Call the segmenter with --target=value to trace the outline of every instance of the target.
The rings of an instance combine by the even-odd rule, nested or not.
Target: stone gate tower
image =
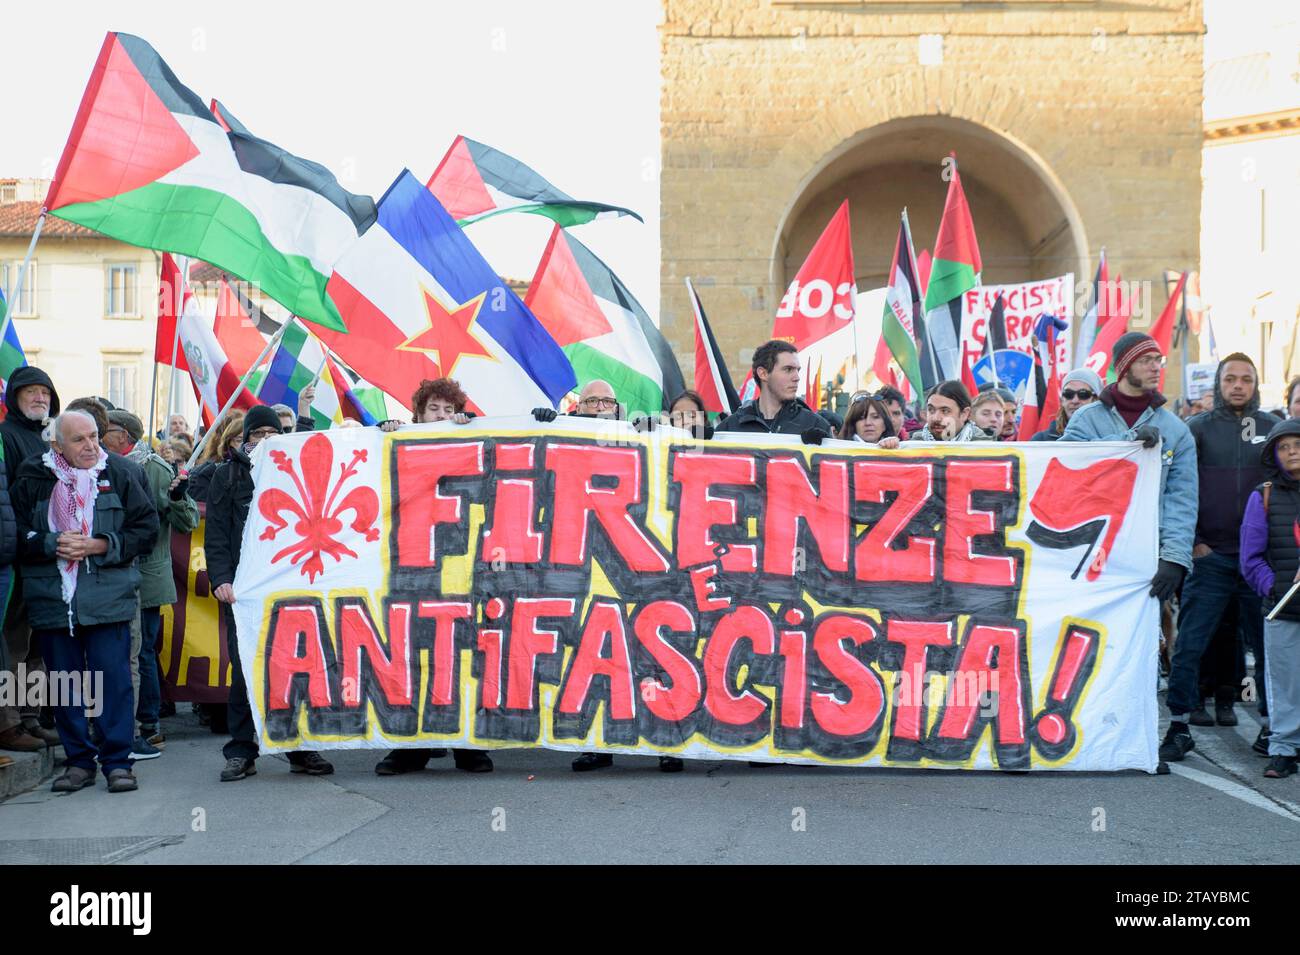
[[[1118,5],[1104,0],[856,0],[665,0],[662,45],[661,311],[664,330],[688,369],[693,367],[691,319],[682,277],[693,277],[736,380],[743,378],[753,347],[767,337],[780,296],[842,198],[850,199],[858,288],[884,284],[901,207],[907,206],[917,249],[933,246],[946,191],[941,161],[955,150],[980,242],[986,283],[1022,281],[1074,271],[1079,285],[1089,282],[1102,246],[1126,280],[1150,281],[1155,315],[1166,301],[1163,269],[1198,268],[1202,138],[1202,12],[1200,0],[1142,0]],[[1177,394],[1181,383],[1171,361],[1168,389]],[[1155,319],[1149,314],[1134,318],[1137,327]]]

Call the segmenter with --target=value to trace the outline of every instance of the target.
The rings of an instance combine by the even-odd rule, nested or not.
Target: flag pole
[[[43,230],[47,215],[47,211],[43,206],[39,215],[27,250],[13,287],[7,293],[8,304],[3,322],[0,326],[0,344],[5,340],[14,317],[37,242]]]
[[[1274,620],[1277,614],[1284,609],[1291,600],[1300,589],[1300,580],[1296,580],[1290,588],[1278,602],[1265,618],[1266,622]]]
[[[175,406],[177,386],[177,357],[183,313],[184,292],[188,285],[188,273],[191,261],[188,256],[182,256],[178,265],[181,287],[172,291],[173,299],[172,307],[176,317],[171,358],[171,374],[169,386],[168,413],[167,411],[168,422],[175,411]]]
[[[220,422],[233,406],[240,395],[245,389],[254,372],[278,343],[289,326],[297,319],[294,315],[287,320],[266,344],[262,352],[245,373],[232,393],[214,419],[212,424],[193,451],[185,466],[186,471],[192,468],[210,439],[217,430]]]
[[[1190,329],[1187,322],[1186,299],[1186,286],[1188,274],[1185,270],[1180,277],[1182,288],[1179,319],[1177,328],[1180,339],[1182,364],[1181,373],[1181,384],[1184,400],[1186,402],[1188,391],[1187,383],[1188,361],[1188,348],[1187,341]]]

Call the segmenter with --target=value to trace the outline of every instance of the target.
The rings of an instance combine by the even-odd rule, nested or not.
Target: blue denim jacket
[[[1198,499],[1199,483],[1195,442],[1189,429],[1175,414],[1162,407],[1163,399],[1142,412],[1133,427],[1129,427],[1116,409],[1103,401],[1096,401],[1079,409],[1072,415],[1060,441],[1134,440],[1134,431],[1146,423],[1154,427],[1161,433],[1161,472],[1159,525],[1160,559],[1179,564],[1190,570],[1192,566],[1192,550],[1198,516]]]

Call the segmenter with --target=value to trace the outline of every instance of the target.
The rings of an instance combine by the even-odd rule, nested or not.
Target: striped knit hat
[[[1114,365],[1117,380],[1122,380],[1130,366],[1137,360],[1148,354],[1161,355],[1160,347],[1151,336],[1140,332],[1127,332],[1116,341],[1112,350],[1112,361]]]

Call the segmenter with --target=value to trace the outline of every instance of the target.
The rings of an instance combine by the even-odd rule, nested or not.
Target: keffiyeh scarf
[[[107,465],[107,456],[101,448],[96,464],[88,469],[73,468],[59,452],[51,449],[42,456],[42,462],[55,474],[56,482],[49,502],[48,513],[49,526],[55,534],[71,532],[90,536],[92,532],[95,502],[98,494],[98,477]],[[58,563],[63,601],[69,606],[69,614],[76,588],[79,561],[59,559]]]

